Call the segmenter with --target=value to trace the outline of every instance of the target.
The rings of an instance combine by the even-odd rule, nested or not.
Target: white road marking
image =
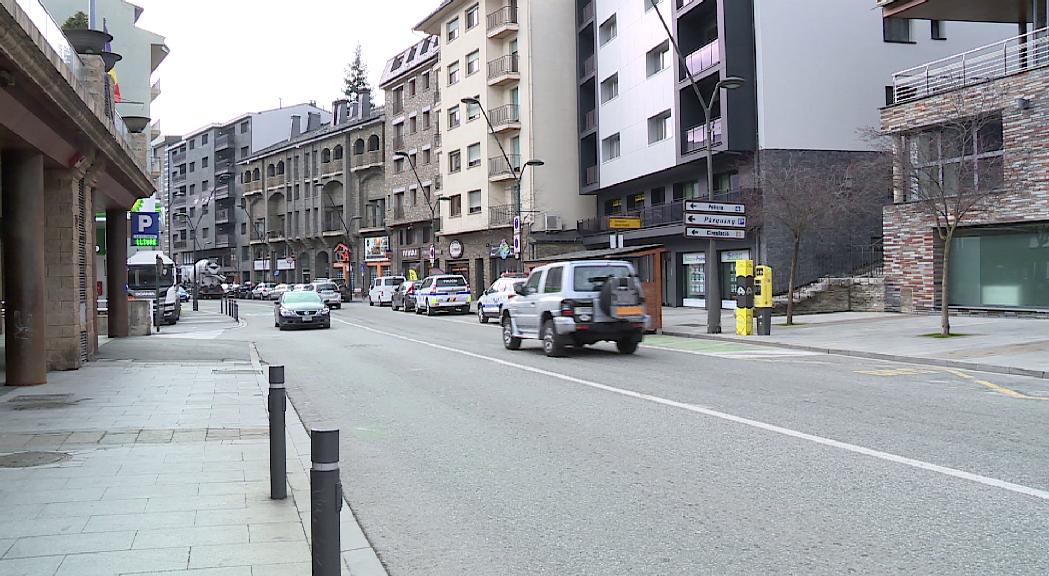
[[[823,353],[788,349],[758,349],[743,351],[722,352],[714,351],[705,351],[682,349],[646,344],[642,343],[640,347],[669,352],[674,352],[702,356],[716,357],[730,359],[750,359],[773,358],[802,357],[824,355]]]
[[[338,322],[384,336],[521,370],[633,398],[680,409],[807,441],[899,464],[1042,499],[1049,500],[1049,491],[1043,490],[901,456],[799,431],[690,404],[586,380],[547,370],[479,354],[376,329],[363,325],[335,318]]]

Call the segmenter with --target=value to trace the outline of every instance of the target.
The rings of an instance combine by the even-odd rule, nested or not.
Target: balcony
[[[489,217],[489,227],[499,227],[512,226],[514,217],[516,213],[516,207],[512,204],[506,204],[502,205],[493,205],[488,207]]]
[[[268,191],[271,191],[277,188],[285,186],[288,182],[286,174],[277,174],[277,175],[265,177],[265,186]]]
[[[370,168],[383,166],[384,162],[384,155],[382,150],[376,150],[374,151],[369,151],[354,156],[355,161],[353,166],[351,167],[351,171],[354,172]]]
[[[283,241],[285,238],[285,232],[283,228],[278,229],[268,230],[266,236],[268,241]]]
[[[519,57],[516,53],[497,58],[487,63],[487,82],[489,86],[499,86],[511,83],[520,80]]]
[[[180,164],[185,162],[187,157],[187,153],[184,149],[180,151],[176,151],[172,156],[172,164]]]
[[[213,197],[215,200],[228,199],[230,190],[228,184],[222,184],[214,188]]]
[[[582,120],[582,132],[586,133],[596,129],[597,125],[596,110],[590,110],[584,113]]]
[[[403,100],[395,98],[390,103],[390,114],[396,115],[402,113],[404,109],[403,104]]]
[[[215,239],[215,248],[225,248],[229,247],[230,242],[230,238],[229,234],[216,234]]]
[[[215,211],[215,224],[222,224],[229,223],[230,219],[230,211],[227,209],[221,209]]]
[[[215,138],[214,146],[215,152],[226,149],[230,146],[232,138],[228,134],[218,133]]]
[[[374,214],[368,214],[365,218],[361,220],[361,230],[363,231],[368,230],[373,231],[385,229],[386,223],[385,214],[381,212]]]
[[[685,131],[684,138],[682,145],[682,154],[687,154],[706,149],[706,128],[704,124],[700,124],[690,128]],[[712,121],[711,126],[713,134],[713,145],[718,145],[723,143],[723,124],[720,118]]]
[[[683,225],[684,213],[683,202],[679,202],[649,207],[638,210],[634,210],[611,216],[640,217],[642,228],[651,228],[663,226],[674,226]],[[581,220],[577,222],[577,228],[580,233],[586,235],[603,234],[612,230],[608,225],[608,217],[598,217]]]
[[[172,206],[185,205],[186,203],[186,198],[184,194],[172,194],[171,202]]]
[[[518,31],[518,12],[516,6],[503,6],[487,15],[487,37],[491,39],[504,38]]]
[[[178,184],[182,183],[186,181],[187,177],[186,173],[179,172],[172,174],[172,181],[174,184]]]
[[[436,150],[441,148],[442,140],[441,134],[442,133],[438,132],[433,134],[433,148]]]
[[[586,167],[583,180],[583,186],[587,187],[597,185],[599,182],[599,166],[596,165]]]
[[[1018,74],[1049,65],[1049,28],[1044,28],[1024,35],[1015,37],[894,74],[893,79],[894,100],[897,104],[927,97],[952,90]]]
[[[707,71],[717,66],[720,62],[720,45],[719,40],[715,40],[701,48],[687,55],[685,59],[688,70],[694,76],[698,76]],[[679,80],[687,79],[687,74],[682,69]]]
[[[595,73],[595,55],[591,55],[586,57],[581,64],[580,75],[580,79],[583,80],[587,79]]]
[[[187,247],[187,241],[185,240],[174,240],[173,245],[174,249],[186,249]]]
[[[260,193],[262,190],[262,184],[261,180],[257,180],[243,184],[243,195],[246,196]]]
[[[492,124],[493,131],[496,133],[512,130],[519,130],[521,127],[519,116],[519,106],[512,104],[508,104],[488,110],[488,114]]]
[[[521,156],[517,154],[508,155],[510,162],[509,166],[504,156],[494,157],[489,159],[489,171],[488,169],[489,180],[493,182],[511,179],[516,179],[516,173],[520,171],[521,165]]]
[[[589,2],[583,6],[580,12],[580,16],[579,23],[581,27],[591,21],[594,17],[593,2]]]
[[[217,177],[223,174],[230,174],[233,172],[234,166],[232,161],[224,161],[222,162],[216,162],[214,168],[214,172]]]

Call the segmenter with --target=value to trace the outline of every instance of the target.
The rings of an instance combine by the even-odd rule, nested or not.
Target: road
[[[240,308],[245,327],[226,331],[218,338],[255,341],[263,362],[287,365],[289,396],[307,424],[332,423],[342,430],[342,471],[347,500],[392,575],[529,574],[587,575],[920,573],[925,574],[1049,574],[1049,448],[1046,441],[1049,402],[1010,396],[1049,396],[1047,381],[707,341],[652,336],[635,356],[620,356],[607,344],[558,359],[546,358],[533,341],[516,353],[503,349],[496,325],[479,325],[473,316],[425,317],[355,304],[333,313],[333,329],[282,333],[272,327],[272,307],[246,301]]]

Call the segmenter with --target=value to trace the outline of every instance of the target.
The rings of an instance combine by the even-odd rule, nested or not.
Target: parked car
[[[333,280],[337,287],[337,289],[340,293],[343,301],[352,301],[352,294],[346,281],[340,278],[338,278]]]
[[[642,340],[647,319],[641,284],[630,262],[609,260],[583,260],[544,265],[533,270],[525,283],[516,288],[518,296],[506,302],[501,318],[503,345],[510,350],[518,350],[524,338],[541,339],[545,353],[551,357],[563,356],[568,345],[579,347],[601,341],[614,341],[620,353],[633,354]]]
[[[368,293],[368,301],[370,306],[378,305],[391,304],[394,290],[407,280],[402,276],[385,276],[373,279]]]
[[[293,285],[290,291],[315,291],[314,286],[311,284],[302,283],[298,283]]]
[[[436,275],[425,278],[416,290],[416,314],[424,313],[429,316],[440,310],[445,310],[463,313],[469,313],[472,298],[470,290],[465,278],[461,275],[452,275]]]
[[[483,292],[477,303],[477,313],[478,321],[483,324],[494,318],[497,319],[501,316],[503,307],[507,301],[516,296],[515,286],[522,284],[526,281],[526,277],[519,277],[515,275],[497,279],[490,287]]]
[[[396,288],[391,301],[391,308],[394,310],[401,310],[407,312],[415,310],[415,303],[416,287],[422,283],[419,281],[406,281]]]
[[[274,287],[273,283],[262,282],[255,286],[251,292],[251,298],[256,299],[268,299],[271,291]]]
[[[238,298],[250,298],[254,285],[250,282],[246,282],[241,284],[235,296]]]
[[[189,292],[183,287],[179,285],[178,290],[178,295],[180,302],[188,302],[190,298]]]
[[[328,308],[318,293],[313,291],[299,290],[284,293],[274,304],[274,326],[281,330],[294,327],[313,327],[330,328],[330,314]]]
[[[277,285],[269,292],[269,298],[272,300],[278,300],[285,293],[291,291],[291,288],[288,284],[282,283]]]
[[[330,281],[318,281],[313,283],[314,291],[318,293],[329,308],[336,308],[341,309],[342,297],[335,283]]]

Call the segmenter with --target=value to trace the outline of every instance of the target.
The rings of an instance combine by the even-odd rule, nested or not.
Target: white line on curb
[[[491,362],[501,365],[633,398],[680,409],[811,442],[883,460],[982,484],[993,487],[1042,499],[1049,500],[1049,491],[1034,488],[885,452],[790,429],[767,423],[656,396],[606,385],[543,369],[521,364],[379,330],[363,325],[335,318],[338,322],[385,336],[461,355]]]

